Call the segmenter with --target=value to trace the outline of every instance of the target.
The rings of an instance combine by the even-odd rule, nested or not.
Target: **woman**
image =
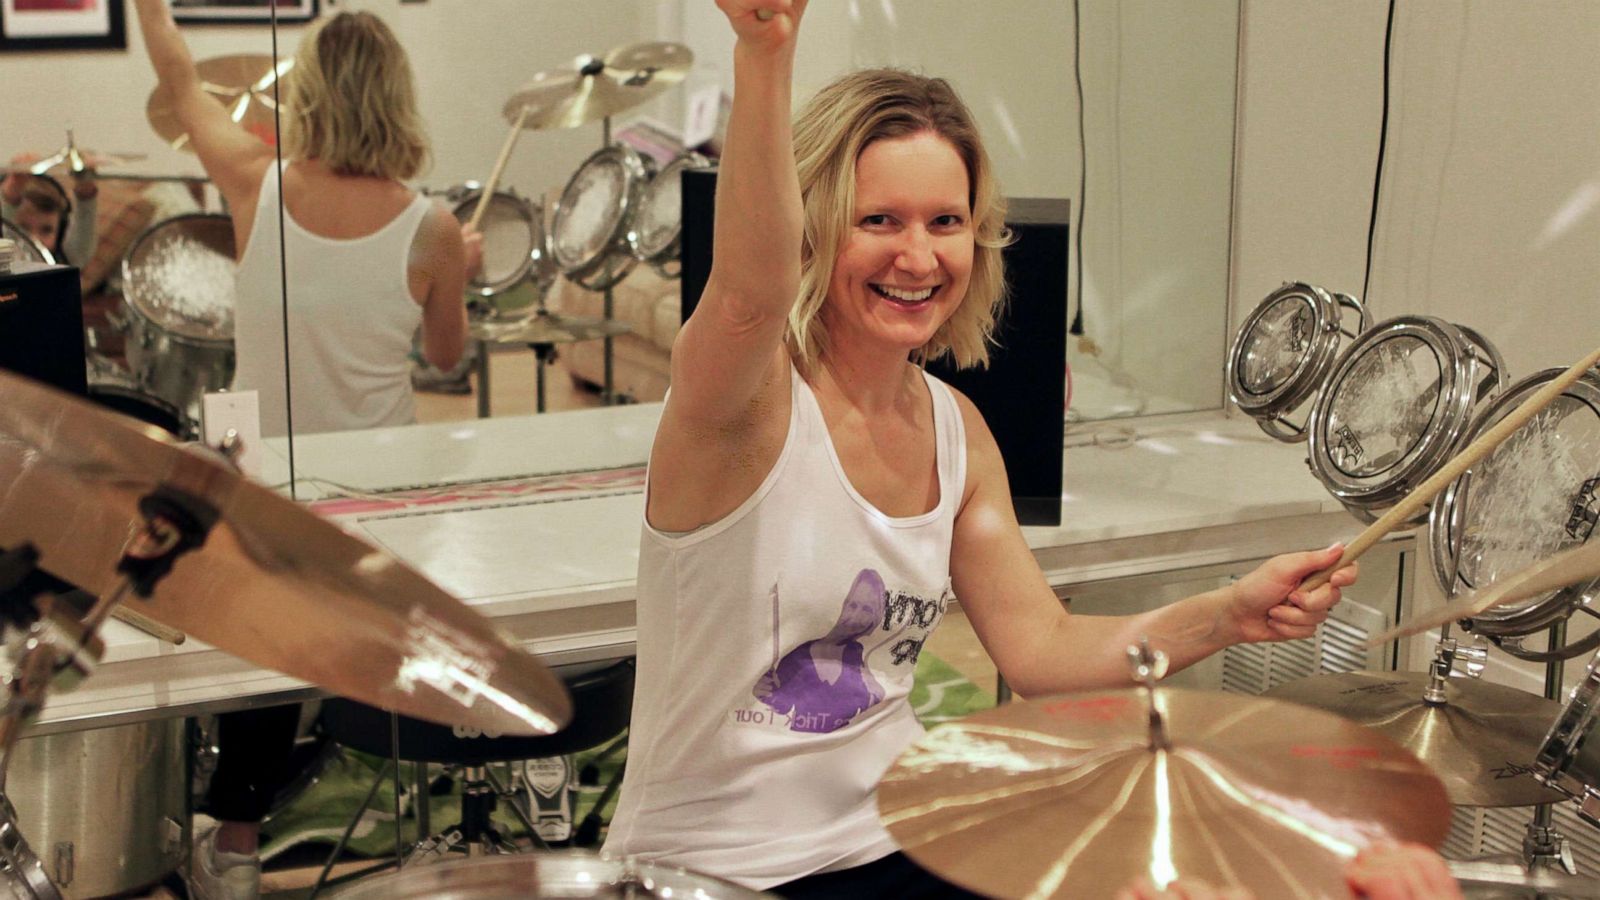
[[[25,232],[51,254],[57,262],[82,267],[87,264],[94,251],[98,188],[91,168],[77,174],[73,179],[72,198],[56,179],[48,175],[29,175],[25,169],[42,158],[36,153],[22,153],[12,158],[10,171],[0,183],[0,216]]]
[[[1133,617],[1068,616],[1051,590],[1020,533],[996,443],[971,402],[925,374],[916,363],[951,353],[960,365],[983,365],[1002,292],[1003,201],[969,113],[945,82],[892,71],[854,73],[821,90],[790,127],[789,108],[795,38],[806,0],[717,0],[735,32],[735,95],[716,201],[714,265],[699,305],[676,339],[671,389],[652,451],[638,577],[638,678],[627,777],[606,848],[612,854],[639,854],[790,896],[943,896],[955,891],[905,861],[876,817],[873,786],[895,757],[922,733],[907,701],[918,648],[953,595],[1008,682],[1024,696],[1128,684],[1124,649],[1145,635],[1180,668],[1236,642],[1309,637],[1357,573],[1347,566],[1317,591],[1298,590],[1304,576],[1338,561],[1340,548],[1277,557],[1231,586]],[[780,660],[788,650],[828,635],[840,620],[839,603],[863,570],[872,570],[887,600],[859,663],[883,693],[840,728],[800,729],[756,696],[782,696]]]
[[[402,183],[418,174],[429,157],[405,52],[388,28],[370,13],[340,13],[319,20],[302,36],[292,73],[285,78],[281,174],[274,150],[233,121],[221,103],[203,90],[194,64],[164,0],[135,0],[151,62],[209,176],[226,201],[240,242],[235,320],[236,388],[259,391],[263,434],[305,433],[407,424],[416,419],[407,355],[420,322],[424,358],[439,368],[453,367],[465,344],[466,318],[463,296],[468,260],[460,226],[450,212]],[[279,229],[279,194],[285,215]]]

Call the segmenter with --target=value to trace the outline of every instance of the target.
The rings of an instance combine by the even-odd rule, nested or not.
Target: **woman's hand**
[[[1242,888],[1219,888],[1202,881],[1180,879],[1172,882],[1164,888],[1158,888],[1146,877],[1141,877],[1118,891],[1115,900],[1256,900],[1251,892]]]
[[[8,205],[15,206],[21,203],[24,189],[28,175],[26,170],[42,158],[39,154],[25,151],[17,154],[10,161],[10,169],[0,186],[0,195]]]
[[[1462,894],[1458,884],[1451,875],[1443,858],[1430,848],[1419,844],[1390,844],[1365,848],[1345,869],[1346,882],[1354,896],[1376,900],[1461,900]]]
[[[716,0],[718,6],[728,18],[741,44],[762,49],[772,49],[792,44],[808,0]]]
[[[1300,585],[1307,577],[1337,563],[1343,552],[1343,545],[1336,544],[1324,550],[1285,554],[1270,559],[1232,585],[1228,608],[1239,642],[1279,641],[1310,637],[1341,598],[1341,589],[1355,582],[1359,565],[1351,564],[1340,568],[1333,573],[1327,584],[1312,590],[1301,590]]]

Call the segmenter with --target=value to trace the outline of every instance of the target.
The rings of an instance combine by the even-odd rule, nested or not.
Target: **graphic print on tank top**
[[[861,570],[843,599],[837,621],[825,635],[803,642],[785,654],[779,655],[781,619],[777,583],[769,592],[773,611],[773,663],[750,691],[761,707],[734,710],[734,721],[741,724],[784,725],[790,731],[806,733],[830,733],[848,726],[857,716],[881,703],[887,694],[878,675],[895,678],[909,677],[926,640],[941,619],[951,597],[948,584],[937,598],[929,599],[909,592],[888,589],[879,573],[870,568]]]

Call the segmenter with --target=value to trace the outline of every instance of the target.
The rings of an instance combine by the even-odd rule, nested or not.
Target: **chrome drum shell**
[[[1306,440],[1306,428],[1289,422],[1288,415],[1313,398],[1329,378],[1343,342],[1363,334],[1371,324],[1366,310],[1357,298],[1301,282],[1292,282],[1269,294],[1242,324],[1228,355],[1227,380],[1230,399],[1270,436],[1289,443]],[[1358,326],[1353,333],[1343,328],[1341,310],[1352,309],[1358,314]]]

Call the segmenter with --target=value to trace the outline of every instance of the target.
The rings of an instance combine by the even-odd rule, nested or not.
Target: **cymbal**
[[[570,66],[539,72],[507,100],[502,109],[507,122],[514,125],[520,120],[526,129],[571,128],[614,115],[653,98],[684,79],[692,64],[693,54],[685,45],[667,42],[648,42],[619,47],[601,58],[586,55],[576,58]]]
[[[614,320],[543,313],[515,322],[474,321],[469,323],[469,332],[474,339],[496,343],[541,344],[574,343],[629,333],[633,329],[628,324]]]
[[[1546,734],[1562,713],[1562,704],[1523,691],[1472,679],[1451,677],[1445,683],[1446,704],[1429,706],[1422,697],[1430,677],[1425,673],[1366,671],[1312,676],[1292,681],[1267,691],[1266,696],[1332,712],[1386,735],[1430,765],[1444,783],[1453,803],[1462,806],[1519,806],[1561,801],[1564,796],[1540,783],[1531,775],[1531,766]]]
[[[268,54],[235,54],[199,61],[196,66],[203,89],[222,103],[234,120],[265,143],[274,144],[276,139],[274,84],[288,75],[293,65],[293,58],[278,60]],[[155,132],[174,149],[193,152],[186,133],[178,119],[173,101],[159,84],[147,100],[146,116]]]
[[[179,557],[148,600],[130,596],[125,603],[149,617],[251,662],[321,686],[332,692],[430,721],[508,734],[549,734],[570,720],[572,704],[563,686],[543,665],[502,638],[490,622],[397,560],[215,460],[210,453],[182,447],[159,431],[10,373],[0,372],[0,503],[0,546],[36,545],[43,569],[101,597],[112,593],[122,579],[115,570],[133,533],[142,532],[138,501],[159,487],[183,492],[217,509],[217,521],[203,545]]]
[[[1246,887],[1259,896],[1345,896],[1342,865],[1365,845],[1398,839],[1436,845],[1447,835],[1451,812],[1443,786],[1420,761],[1388,738],[1328,713],[1247,695],[1156,688],[1170,746],[1164,750],[1149,749],[1148,705],[1141,689],[1091,692],[1010,703],[934,729],[900,756],[877,786],[879,818],[904,851],[923,867],[961,886],[998,898],[1108,896],[1141,875],[1162,886],[1180,878]]]

